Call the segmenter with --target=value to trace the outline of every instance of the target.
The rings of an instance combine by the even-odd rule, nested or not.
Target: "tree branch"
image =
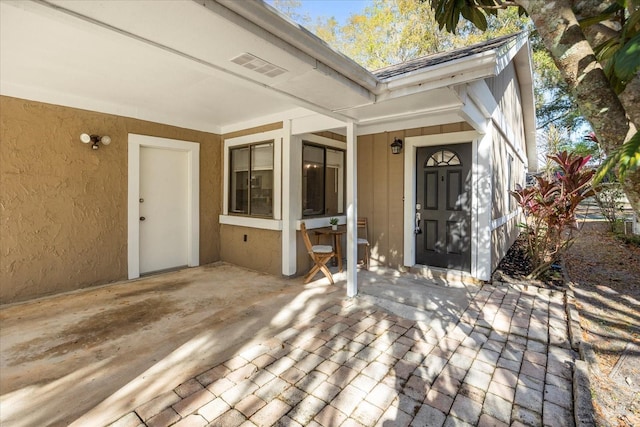
[[[556,116],[537,126],[535,130],[539,130],[546,127],[550,124],[554,122],[562,119],[567,117],[572,113],[568,111],[558,116]]]
[[[574,0],[572,3],[574,13],[578,19],[592,17],[602,14],[608,7],[615,3],[615,0]]]
[[[489,10],[497,10],[506,9],[509,7],[519,6],[518,5],[515,1],[504,0],[506,1],[501,1],[500,4],[496,5],[483,5],[477,4],[475,5],[477,8]]]
[[[613,26],[617,24],[612,21],[608,21],[592,25],[585,29],[584,32],[587,39],[592,46],[598,46],[603,43],[619,35],[620,30],[616,30]]]

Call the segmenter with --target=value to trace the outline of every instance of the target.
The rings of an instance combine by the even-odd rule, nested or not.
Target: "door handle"
[[[141,220],[139,221],[144,221],[147,219],[143,216],[142,215],[139,219]]]
[[[417,235],[422,233],[422,231],[420,227],[421,214],[420,212],[416,212],[415,219],[415,226],[414,233]]]

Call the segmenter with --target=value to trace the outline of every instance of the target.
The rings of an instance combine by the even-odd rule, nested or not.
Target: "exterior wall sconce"
[[[403,146],[403,142],[401,139],[397,138],[395,138],[393,143],[390,145],[392,154],[400,154],[402,150]]]
[[[93,134],[89,135],[89,134],[84,133],[79,136],[81,141],[86,144],[92,142],[92,149],[97,150],[99,147],[99,142],[106,146],[111,143],[111,138],[108,136],[100,136]]]

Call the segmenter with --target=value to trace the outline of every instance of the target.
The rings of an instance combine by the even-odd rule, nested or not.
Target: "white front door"
[[[141,273],[159,271],[184,266],[199,266],[199,147],[198,143],[135,134],[129,134],[128,151],[128,278],[133,279],[139,277]]]
[[[188,265],[188,163],[187,152],[161,148],[141,147],[140,152],[140,262],[140,273],[145,273]]]

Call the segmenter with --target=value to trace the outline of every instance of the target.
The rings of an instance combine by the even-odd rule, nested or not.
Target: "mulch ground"
[[[568,278],[575,293],[583,332],[583,341],[592,345],[598,365],[591,373],[591,385],[597,424],[601,426],[623,427],[640,426],[640,246],[624,243],[611,232],[607,223],[603,221],[583,222],[573,245],[563,259],[563,271],[557,271],[546,281],[534,281],[534,285],[555,288],[569,286],[563,278]],[[531,270],[523,240],[519,239],[512,247],[496,271],[497,276],[507,281],[511,279],[522,281]]]
[[[585,222],[564,260],[567,275],[572,282],[580,314],[583,339],[593,347],[598,363],[599,371],[592,372],[591,381],[598,424],[620,427],[640,426],[640,246],[624,243],[612,234],[606,222]]]

